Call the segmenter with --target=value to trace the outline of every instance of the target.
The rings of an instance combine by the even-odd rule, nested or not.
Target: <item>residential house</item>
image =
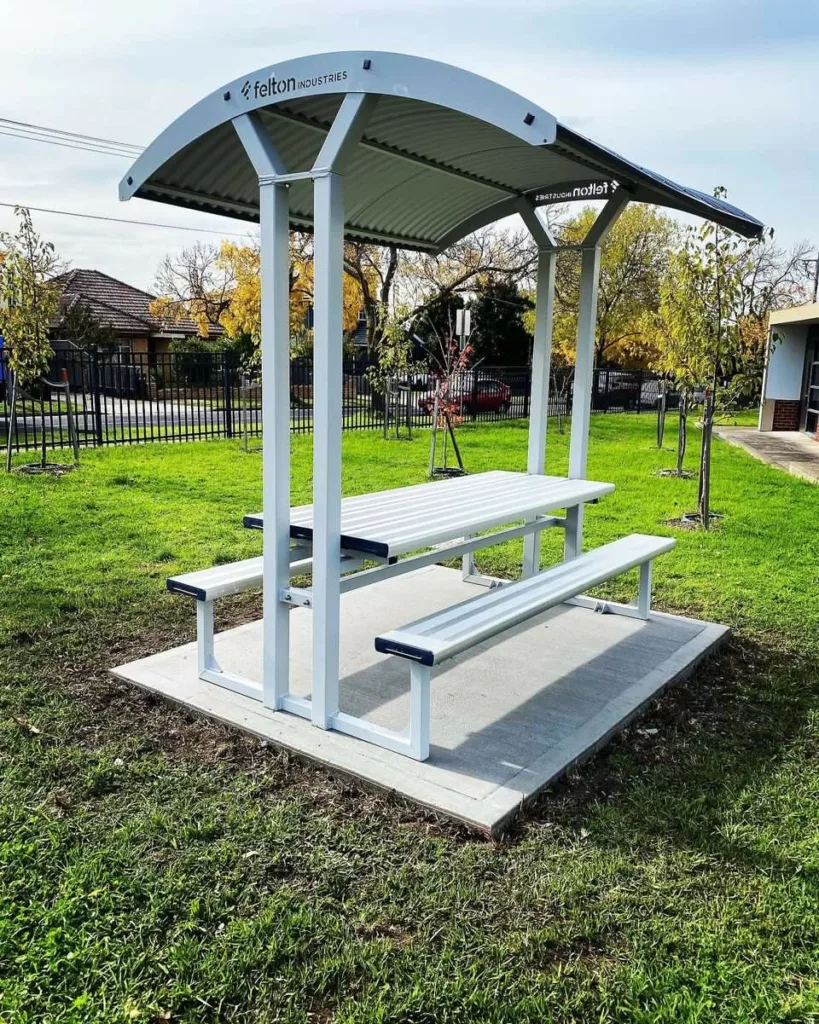
[[[199,332],[196,324],[188,319],[172,324],[159,320],[151,314],[150,304],[156,297],[150,293],[127,284],[97,270],[77,269],[61,275],[56,279],[63,287],[62,304],[63,313],[75,303],[82,302],[99,323],[113,330],[121,362],[131,362],[134,356],[143,357],[147,354],[149,365],[159,355],[166,353],[172,341],[196,336]],[[71,347],[71,342],[60,336],[60,321],[56,321],[52,330],[52,344],[56,352]],[[144,362],[144,358],[135,361]]]

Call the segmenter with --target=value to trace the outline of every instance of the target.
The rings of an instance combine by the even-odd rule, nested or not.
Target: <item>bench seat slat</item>
[[[534,576],[505,585],[425,617],[397,630],[390,631],[376,638],[375,647],[379,652],[397,655],[431,666],[450,657],[594,586],[646,562],[674,547],[674,539],[634,534],[550,568]]]
[[[261,556],[253,558],[222,565],[173,577],[167,579],[167,588],[170,592],[187,595],[202,601],[211,601],[255,587],[262,586],[263,560]]]

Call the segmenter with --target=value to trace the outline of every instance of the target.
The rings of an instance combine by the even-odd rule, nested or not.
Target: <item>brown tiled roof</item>
[[[55,279],[63,288],[61,304],[64,311],[76,302],[82,301],[102,325],[109,325],[118,336],[136,336],[164,332],[176,332],[191,336],[198,333],[197,325],[191,320],[185,319],[179,322],[168,323],[152,316],[150,312],[150,304],[156,296],[111,277],[97,270],[76,269],[61,275]],[[52,327],[57,328],[59,320]]]

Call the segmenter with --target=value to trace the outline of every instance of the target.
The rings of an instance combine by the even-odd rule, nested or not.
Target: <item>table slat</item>
[[[614,484],[497,470],[438,482],[426,483],[342,499],[341,520],[342,547],[384,557],[392,557],[522,519],[595,500],[613,492]],[[312,539],[313,505],[291,508],[291,537]],[[245,517],[245,526],[263,529],[263,512]]]

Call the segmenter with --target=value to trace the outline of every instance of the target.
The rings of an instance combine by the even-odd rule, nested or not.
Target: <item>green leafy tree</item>
[[[436,363],[440,360],[440,338],[454,339],[458,310],[466,309],[468,304],[463,295],[451,293],[438,296],[419,314],[413,320],[413,328],[425,350]]]
[[[521,295],[516,283],[506,278],[489,277],[479,282],[471,305],[473,329],[472,343],[476,359],[491,365],[523,366],[529,363],[532,338],[524,320],[525,313],[533,306],[530,300]]]
[[[4,335],[11,378],[12,397],[11,420],[7,438],[6,469],[10,470],[14,422],[16,415],[16,400],[20,387],[32,385],[46,374],[54,353],[49,338],[49,329],[58,309],[59,289],[52,279],[58,268],[58,260],[52,243],[43,241],[34,229],[29,210],[19,206],[14,208],[19,224],[16,234],[0,233],[0,329]],[[45,468],[47,461],[47,439],[44,402],[41,406],[41,465]]]
[[[711,441],[716,407],[729,407],[747,388],[756,369],[743,338],[743,282],[747,277],[755,246],[733,233],[711,222],[706,222],[698,229],[691,227],[685,231],[681,248],[673,255],[660,291],[660,303],[655,323],[662,333],[662,353],[656,360],[657,369],[670,374],[685,398],[700,389],[705,391],[702,426],[698,504],[700,521],[706,530],[710,526],[711,464]],[[725,189],[717,188],[714,195],[725,196]]]
[[[658,309],[661,282],[667,274],[670,261],[679,241],[679,228],[676,221],[649,205],[631,204],[618,219],[602,245],[595,346],[595,365],[645,365],[655,354],[655,338],[652,330],[647,330],[647,315]],[[574,250],[561,253],[557,264],[553,344],[555,356],[561,363],[574,363],[580,271],[580,254]],[[557,229],[560,245],[579,245],[596,219],[597,211],[589,206],[562,222]],[[532,328],[534,313],[528,316],[527,327]]]
[[[404,253],[394,283],[396,292],[409,310],[414,330],[430,352],[437,357],[440,338],[451,333],[456,310],[468,304],[482,282],[495,281],[518,282],[529,278],[537,262],[537,252],[527,232],[508,232],[486,229],[468,236],[438,255],[419,253]]]
[[[85,350],[99,349],[110,352],[117,346],[117,338],[111,324],[101,322],[94,314],[88,303],[78,299],[65,308],[62,312],[58,327],[61,334],[77,348]]]
[[[377,311],[378,320],[377,335],[381,340],[377,350],[377,362],[369,367],[366,374],[372,387],[376,393],[383,395],[393,380],[406,378],[414,369],[421,368],[414,361],[414,341],[409,326],[411,313],[407,306],[399,305],[391,314],[385,305],[380,305]]]
[[[42,240],[34,229],[29,211],[23,207],[14,207],[19,224],[16,234],[0,233],[0,322],[8,350],[10,369],[21,386],[31,384],[46,372],[54,353],[49,340],[49,327],[58,310],[59,289],[51,279],[58,267],[58,261],[53,244]]]

